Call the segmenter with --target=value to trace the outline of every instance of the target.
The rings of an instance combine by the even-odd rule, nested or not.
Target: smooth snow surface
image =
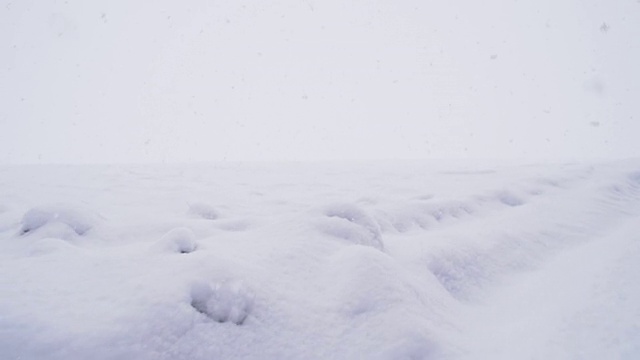
[[[446,164],[438,162],[302,164],[226,164],[178,166],[7,166],[0,168],[0,359],[204,359],[640,359],[640,170],[640,159],[608,163],[537,165]]]

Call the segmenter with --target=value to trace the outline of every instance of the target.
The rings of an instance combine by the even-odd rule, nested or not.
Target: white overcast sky
[[[189,162],[195,161],[250,160],[456,158],[611,158],[640,156],[640,2],[636,0],[466,0],[452,1],[404,0],[172,1],[2,0],[0,10],[0,163]]]

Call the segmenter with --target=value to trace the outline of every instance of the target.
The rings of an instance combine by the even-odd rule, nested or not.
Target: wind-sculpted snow
[[[58,205],[53,206],[45,206],[32,208],[26,212],[22,218],[21,223],[20,234],[25,235],[37,231],[46,232],[59,235],[64,237],[68,234],[73,233],[80,236],[84,235],[91,229],[92,229],[99,220],[98,216],[85,209],[81,209],[70,206]]]
[[[238,325],[242,325],[249,315],[252,309],[254,298],[253,293],[239,282],[224,282],[212,285],[205,283],[195,283],[191,288],[192,305],[197,311],[220,323],[229,322]]]
[[[637,281],[640,261],[640,161],[597,164],[515,165],[451,165],[433,162],[326,164],[216,164],[209,166],[9,167],[2,169],[4,185],[0,192],[0,359],[172,359],[488,359],[537,358],[640,359],[640,341],[635,314],[640,314],[640,288]]]
[[[176,228],[171,230],[161,238],[155,246],[158,249],[164,251],[180,253],[190,253],[196,250],[197,247],[194,233],[191,229],[182,227],[183,228]]]
[[[397,264],[388,255],[364,246],[352,246],[344,249],[331,257],[328,271],[333,272],[333,285],[339,293],[340,302],[338,311],[349,318],[374,313],[383,312],[386,308],[394,306],[411,294],[410,287],[400,281],[397,272]]]
[[[219,212],[212,206],[205,203],[198,202],[193,203],[189,204],[189,209],[188,213],[193,216],[196,217],[208,220],[214,220],[220,217]]]
[[[330,235],[347,240],[354,243],[373,247],[382,251],[384,247],[380,227],[373,218],[362,209],[353,204],[334,204],[326,208],[323,213],[326,217],[319,224],[321,230]]]

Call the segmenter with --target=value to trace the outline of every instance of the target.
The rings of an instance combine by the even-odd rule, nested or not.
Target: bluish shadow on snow
[[[253,292],[241,283],[236,281],[229,281],[220,283],[212,284],[201,282],[194,283],[191,288],[191,304],[194,309],[217,322],[222,323],[229,322],[238,325],[242,325],[250,314],[253,308],[254,296]]]
[[[25,235],[33,233],[37,231],[48,237],[68,238],[74,236],[83,236],[93,228],[101,220],[100,216],[88,210],[66,205],[55,205],[51,206],[36,207],[27,211],[22,218],[19,233],[21,235]]]
[[[190,228],[180,227],[171,230],[161,237],[153,246],[154,249],[164,252],[179,253],[190,253],[196,250],[197,246],[194,233]]]
[[[417,333],[408,335],[392,344],[385,350],[381,351],[379,355],[375,357],[375,360],[396,360],[400,359],[415,360],[432,360],[445,358],[440,345],[426,337]]]
[[[219,211],[212,206],[208,204],[201,202],[195,202],[193,203],[189,203],[189,207],[188,214],[189,215],[195,218],[199,218],[209,220],[214,220],[219,219],[220,215]]]
[[[525,203],[523,199],[509,191],[504,191],[498,194],[497,195],[497,199],[503,204],[511,207],[520,206],[524,204]]]
[[[320,219],[317,226],[323,232],[329,235],[346,240],[356,244],[370,246],[383,252],[384,248],[380,226],[373,217],[368,214],[365,210],[353,204],[345,203],[328,205],[323,211],[324,218]]]

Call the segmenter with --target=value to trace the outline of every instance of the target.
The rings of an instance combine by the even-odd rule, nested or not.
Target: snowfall
[[[225,163],[182,165],[21,165],[0,167],[0,359],[10,359],[426,359],[640,359],[640,160],[532,164],[496,162],[391,161],[330,163]]]

